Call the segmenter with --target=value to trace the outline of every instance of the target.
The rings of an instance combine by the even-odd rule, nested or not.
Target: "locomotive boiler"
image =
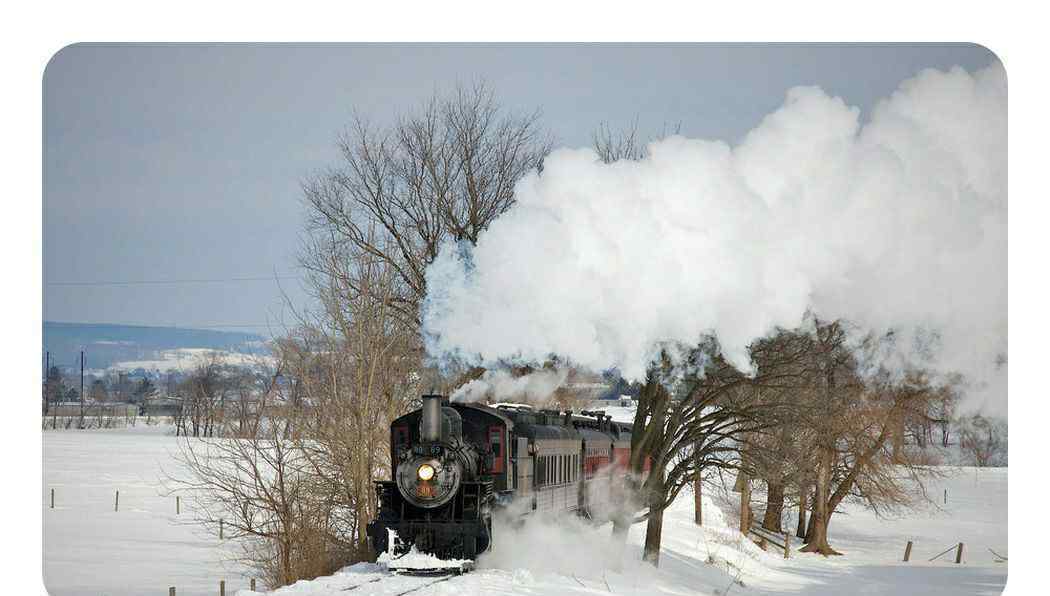
[[[490,406],[474,403],[455,403],[437,395],[425,395],[420,408],[393,421],[390,428],[392,480],[376,482],[378,514],[366,529],[374,551],[401,555],[411,548],[446,559],[473,559],[491,546],[493,511],[513,507],[516,513],[562,512],[593,516],[596,511],[608,511],[624,481],[630,455],[630,424],[614,422],[602,412],[583,412],[579,415],[512,404]]]

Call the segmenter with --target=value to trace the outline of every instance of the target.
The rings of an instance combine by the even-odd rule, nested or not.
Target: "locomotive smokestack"
[[[427,442],[435,442],[441,440],[441,429],[442,425],[441,414],[441,406],[442,396],[438,395],[424,395],[422,399],[421,440]]]

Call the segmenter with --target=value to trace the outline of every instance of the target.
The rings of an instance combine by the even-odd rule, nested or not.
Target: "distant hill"
[[[78,367],[79,350],[85,350],[85,369],[106,369],[120,362],[163,360],[166,352],[194,349],[218,350],[246,354],[257,354],[265,352],[264,337],[251,333],[179,328],[43,321],[43,348],[51,352],[52,362],[61,367]]]

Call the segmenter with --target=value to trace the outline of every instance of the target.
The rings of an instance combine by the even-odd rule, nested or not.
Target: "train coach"
[[[492,545],[492,514],[498,509],[524,515],[539,513],[581,515],[600,520],[620,505],[630,459],[631,424],[615,422],[602,412],[582,412],[578,415],[511,404],[489,406],[477,403],[456,403],[436,394],[422,397],[422,407],[390,423],[392,480],[376,482],[378,517],[368,525],[367,532],[374,551],[400,555],[413,548],[446,559],[472,559]]]

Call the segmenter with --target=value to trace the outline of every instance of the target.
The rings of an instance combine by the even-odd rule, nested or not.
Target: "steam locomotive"
[[[378,515],[366,528],[374,552],[405,553],[411,548],[446,559],[473,559],[491,545],[493,512],[501,507],[519,514],[567,512],[593,517],[600,511],[608,511],[620,499],[630,457],[631,424],[614,422],[602,412],[563,412],[506,404],[493,407],[474,403],[452,403],[439,395],[424,395],[421,408],[391,422],[391,481],[377,481]],[[393,530],[394,544],[389,544]]]

